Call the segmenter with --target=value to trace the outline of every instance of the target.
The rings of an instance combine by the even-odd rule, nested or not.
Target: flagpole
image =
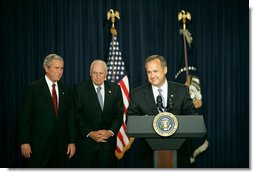
[[[112,50],[113,54],[112,55],[113,62],[112,69],[112,78],[111,82],[115,83],[115,72],[114,74],[115,70],[114,71],[115,67],[115,56],[114,58],[115,54],[115,50]],[[111,41],[112,45],[112,49],[114,49],[114,36],[112,33],[112,40]]]
[[[112,23],[110,31],[111,31],[112,36],[111,40],[112,39],[111,41],[112,45],[112,49],[114,49],[114,47],[115,43],[114,38],[117,34],[117,31],[115,27],[115,24],[114,24],[116,20],[116,17],[119,21],[120,17],[120,13],[117,11],[112,10],[114,9],[110,9],[107,13],[107,20],[111,20]],[[113,54],[112,56],[113,58],[112,75],[112,82],[115,83],[115,72],[114,74],[115,67],[114,69],[115,65],[115,50],[112,50]]]
[[[188,61],[187,54],[186,41],[185,35],[183,34],[184,49],[184,51],[185,62],[186,72],[186,82],[189,78],[189,74]]]
[[[187,54],[186,39],[190,47],[190,45],[192,41],[192,37],[190,32],[186,29],[186,19],[191,20],[191,15],[189,12],[182,10],[178,13],[178,21],[180,21],[182,20],[183,25],[183,29],[180,29],[180,33],[183,34],[184,48],[185,61],[186,73],[186,80],[185,84],[190,87],[191,84],[193,79],[190,78],[189,75],[188,61],[187,56]],[[201,145],[197,148],[195,150],[190,158],[190,163],[194,163],[195,162],[195,158],[201,153],[205,151],[208,147],[209,144],[208,139],[205,139],[202,145]],[[202,97],[201,98],[197,99],[193,99],[193,103],[194,103],[196,109],[202,107]],[[197,79],[199,80],[200,79],[196,78]],[[195,93],[194,93],[195,95],[197,94]],[[200,85],[199,83],[197,84]],[[202,96],[201,94],[201,91],[200,94]]]
[[[121,57],[121,53],[119,48],[119,44],[117,40],[117,32],[114,24],[116,20],[116,19],[120,19],[120,15],[118,11],[115,11],[111,9],[107,12],[107,20],[111,20],[112,24],[110,30],[112,35],[111,42],[109,57],[108,62],[109,70],[108,79],[109,79],[114,83],[118,83],[121,88],[124,105],[124,109],[123,120],[122,124],[117,134],[117,145],[115,151],[115,155],[119,160],[123,157],[125,152],[130,148],[134,140],[134,138],[129,138],[127,134],[126,133],[126,112],[129,105],[129,83],[127,75],[125,74],[124,63]]]
[[[189,46],[192,40],[191,34],[189,32],[186,28],[186,22],[188,20],[186,19],[191,20],[191,14],[189,12],[182,10],[178,13],[178,20],[180,21],[182,20],[183,25],[183,29],[180,29],[180,33],[183,34],[184,50],[185,67],[186,69],[186,84],[189,84],[190,81],[189,76],[189,72],[188,61],[187,52],[186,39],[186,37],[189,44]]]

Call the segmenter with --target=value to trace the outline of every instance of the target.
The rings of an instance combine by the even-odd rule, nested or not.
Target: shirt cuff
[[[89,136],[92,132],[93,131],[89,132],[86,136],[86,137],[90,137]]]
[[[112,135],[111,134],[112,138],[114,135],[113,131],[109,130],[110,133],[111,131]]]

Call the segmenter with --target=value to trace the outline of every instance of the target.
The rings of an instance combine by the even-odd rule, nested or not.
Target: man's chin
[[[158,84],[156,83],[150,83],[154,86],[158,86]]]
[[[103,82],[94,82],[94,84],[98,86],[102,85]]]

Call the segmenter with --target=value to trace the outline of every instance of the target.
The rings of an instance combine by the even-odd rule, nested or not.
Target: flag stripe
[[[121,143],[121,145],[116,147],[120,148],[122,150],[124,148],[125,144],[123,142],[123,137],[121,131],[120,133],[119,131],[117,136]],[[121,146],[123,147],[120,147]]]
[[[119,49],[119,44],[116,36],[113,36],[110,44],[108,62],[107,61],[108,69],[108,74],[107,79],[111,81],[111,82],[118,83],[120,86],[122,93],[122,97],[124,105],[124,108],[123,121],[119,131],[117,134],[117,146],[115,150],[115,154],[118,159],[121,159],[123,156],[125,151],[129,149],[133,140],[134,139],[130,140],[130,139],[126,133],[126,112],[129,105],[129,99],[130,101],[129,94],[129,83],[128,78],[125,71],[125,65],[123,60],[122,59],[121,51]]]
[[[123,149],[122,141],[121,143],[120,140],[118,136],[117,135],[117,140],[118,146],[116,147],[116,151],[117,153],[121,153],[121,152]]]
[[[126,124],[124,123],[123,122],[122,127],[125,131],[126,129]]]
[[[123,141],[125,145],[123,146],[125,146],[129,143],[129,139],[127,135],[125,135],[127,134],[122,132],[122,134],[124,137],[123,136]],[[124,131],[126,130],[126,126],[123,126],[123,129],[120,129]],[[124,129],[124,127],[125,127],[125,128]]]
[[[128,100],[129,102],[129,90],[126,86],[123,80],[122,80],[119,82],[122,89],[124,93],[124,94]]]

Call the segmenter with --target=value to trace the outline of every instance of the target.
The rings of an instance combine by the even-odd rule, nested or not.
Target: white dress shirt
[[[52,85],[55,84],[55,88],[57,96],[57,102],[59,106],[59,92],[58,83],[56,83],[58,82],[54,83],[47,77],[47,75],[45,75],[46,82],[49,88],[49,90],[51,94],[52,97],[52,87],[53,89]]]
[[[159,94],[158,89],[161,89],[162,90],[162,94],[164,101],[165,105],[162,106],[167,107],[168,92],[168,83],[166,79],[164,83],[160,88],[152,85],[152,87],[155,103],[158,101],[156,99]]]

